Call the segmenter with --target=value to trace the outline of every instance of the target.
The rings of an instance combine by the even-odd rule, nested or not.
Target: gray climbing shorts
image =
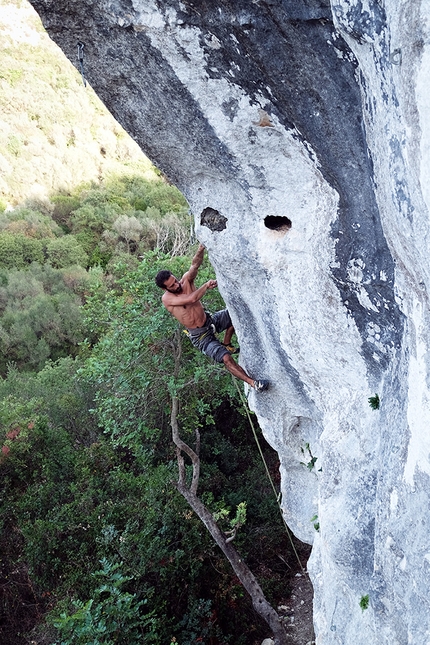
[[[193,345],[206,355],[220,363],[223,362],[223,358],[226,354],[230,354],[226,347],[216,338],[215,334],[226,330],[233,324],[227,309],[211,314],[207,313],[207,317],[203,327],[192,329],[188,329],[188,335]]]

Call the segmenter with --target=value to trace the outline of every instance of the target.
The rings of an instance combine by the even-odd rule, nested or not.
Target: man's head
[[[155,278],[156,285],[163,289],[165,289],[165,283],[168,278],[172,275],[170,271],[166,270],[160,270],[157,274]]]
[[[168,291],[172,293],[182,293],[182,286],[175,276],[171,272],[167,270],[162,270],[158,272],[155,278],[156,283],[159,287]]]

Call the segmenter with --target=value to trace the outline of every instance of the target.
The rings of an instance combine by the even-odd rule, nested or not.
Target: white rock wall
[[[429,167],[428,130],[430,125],[428,109],[429,83],[429,2],[384,2],[386,16],[379,34],[371,31],[360,42],[350,34],[354,24],[350,14],[355,7],[364,12],[366,3],[335,2],[333,6],[336,25],[351,47],[359,62],[367,138],[375,169],[376,194],[384,233],[396,264],[395,281],[396,298],[407,322],[402,348],[381,382],[382,404],[374,434],[376,475],[374,555],[369,588],[370,606],[362,615],[356,610],[356,619],[346,621],[350,609],[341,610],[339,578],[334,575],[337,592],[327,593],[327,581],[335,568],[329,561],[325,577],[319,562],[324,562],[324,529],[314,551],[312,568],[325,587],[325,602],[319,603],[317,593],[315,619],[320,643],[362,642],[399,644],[430,643],[428,578],[429,572],[428,535],[430,427],[429,423],[428,356],[428,295],[429,243],[428,185]],[[345,582],[346,595],[359,591],[354,581]],[[339,634],[339,618],[347,624],[345,635]],[[368,5],[370,23],[376,18]],[[329,634],[336,625],[336,633]]]

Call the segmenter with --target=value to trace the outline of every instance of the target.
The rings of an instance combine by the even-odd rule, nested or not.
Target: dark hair
[[[169,270],[162,270],[160,271],[159,271],[155,278],[155,281],[158,287],[165,289],[165,283],[172,274]]]

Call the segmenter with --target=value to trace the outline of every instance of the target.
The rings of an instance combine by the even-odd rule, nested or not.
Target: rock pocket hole
[[[211,230],[215,232],[219,232],[225,229],[228,220],[216,210],[212,208],[208,207],[202,211],[200,218],[201,225],[208,227]]]
[[[268,229],[278,231],[285,232],[291,229],[292,225],[291,221],[288,217],[282,216],[267,216],[264,221],[265,225]]]

